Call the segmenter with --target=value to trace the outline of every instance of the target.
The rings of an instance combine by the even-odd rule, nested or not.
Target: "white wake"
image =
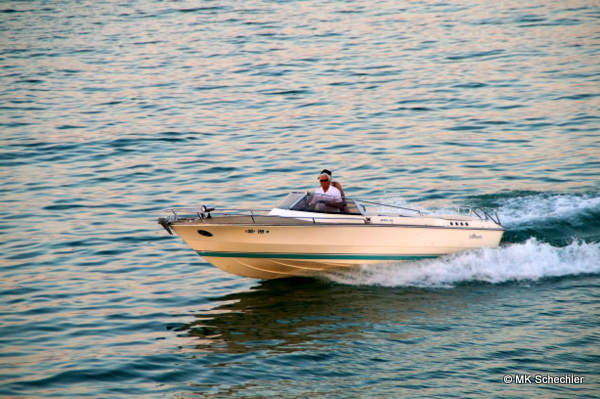
[[[564,219],[568,220],[585,214],[596,213],[600,213],[600,196],[596,194],[549,195],[537,194],[506,199],[501,201],[498,212],[501,216],[503,224],[508,227],[518,225],[529,224],[551,219]]]
[[[487,248],[434,259],[414,262],[401,262],[390,264],[366,265],[356,270],[326,276],[331,280],[338,283],[352,285],[373,285],[391,287],[415,287],[448,288],[460,283],[470,282],[501,283],[513,281],[536,281],[544,278],[584,274],[600,274],[600,244],[575,242],[565,247],[555,247],[545,243],[541,243],[532,238],[525,242],[492,249]]]

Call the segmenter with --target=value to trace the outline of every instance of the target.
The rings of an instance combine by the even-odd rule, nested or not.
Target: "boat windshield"
[[[305,197],[306,197],[308,193],[306,192],[292,192],[277,205],[276,208],[283,209],[292,209],[292,207]]]
[[[362,215],[359,205],[353,200],[349,198],[346,198],[346,204],[342,210],[322,210],[319,208],[318,201],[313,201],[314,194],[309,192],[292,192],[283,200],[278,204],[276,208],[300,211],[335,213]]]

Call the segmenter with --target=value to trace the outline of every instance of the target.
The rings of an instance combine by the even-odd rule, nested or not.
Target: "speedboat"
[[[296,191],[291,193],[270,211],[227,209],[219,210],[209,204],[197,208],[167,209],[173,215],[157,219],[170,235],[177,234],[206,261],[224,271],[241,276],[260,279],[272,279],[296,276],[314,276],[324,273],[388,262],[410,261],[441,256],[467,250],[498,246],[504,231],[496,212],[492,209],[475,207],[460,207],[451,214],[429,214],[422,210],[345,198],[343,209],[332,209],[322,195],[309,192]]]

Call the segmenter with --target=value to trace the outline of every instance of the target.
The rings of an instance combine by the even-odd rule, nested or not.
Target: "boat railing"
[[[217,209],[213,206],[203,206],[191,208],[168,208],[163,211],[173,213],[174,220],[180,220],[182,215],[195,215],[200,218],[212,218],[211,213],[214,212],[224,216],[265,216],[271,210],[242,209],[233,208]]]
[[[470,216],[474,215],[480,219],[485,220],[490,220],[499,225],[502,225],[498,214],[496,210],[492,208],[477,207],[465,206],[458,206],[458,214],[463,214],[464,210]]]
[[[332,222],[338,220],[346,222],[350,222],[355,221],[359,222],[369,223],[369,219],[366,214],[354,217],[350,215],[345,215],[342,217],[336,217],[335,214],[324,214],[325,216],[321,217],[309,215],[305,217],[297,215],[291,216],[269,215],[270,210],[242,209],[232,208],[215,210],[217,209],[213,206],[204,205],[197,208],[169,208],[164,211],[173,213],[173,220],[176,221],[184,219],[189,219],[193,215],[201,220],[212,218],[211,212],[215,212],[220,216],[245,216],[249,217],[255,225],[257,223],[254,217],[282,218],[310,220],[314,223],[327,221]],[[465,206],[459,206],[457,211],[458,215],[474,216],[482,220],[490,220],[501,226],[500,218],[496,210],[492,208]],[[417,209],[368,201],[360,201],[361,204],[368,204],[393,208],[404,211],[413,212],[422,217],[424,216],[422,211]]]
[[[360,216],[352,217],[349,215],[342,217],[336,217],[335,214],[327,214],[327,216],[320,217],[307,215],[306,217],[296,215],[292,216],[273,215],[267,214],[272,210],[240,209],[219,209],[217,212],[214,207],[203,206],[199,208],[168,208],[163,211],[173,213],[172,219],[167,218],[167,222],[170,220],[176,221],[183,220],[189,220],[193,214],[193,219],[197,218],[201,220],[210,219],[214,216],[210,213],[214,212],[219,216],[234,216],[249,217],[254,224],[258,223],[254,217],[269,218],[284,218],[292,220],[301,220],[312,221],[314,225],[319,222],[330,222],[337,221],[350,222],[369,223],[368,217]]]

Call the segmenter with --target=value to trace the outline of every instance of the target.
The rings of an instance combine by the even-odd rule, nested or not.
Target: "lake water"
[[[152,398],[482,398],[593,398],[600,392],[600,6],[594,1],[290,1],[5,1],[0,6],[1,249],[0,388],[1,397]],[[320,169],[329,167],[351,197],[431,208],[468,204],[496,207],[507,230],[502,246],[422,262],[386,264],[320,279],[251,280],[227,274],[206,263],[178,238],[169,236],[156,222],[166,208],[214,203],[221,207],[269,208],[290,190],[316,188]]]

